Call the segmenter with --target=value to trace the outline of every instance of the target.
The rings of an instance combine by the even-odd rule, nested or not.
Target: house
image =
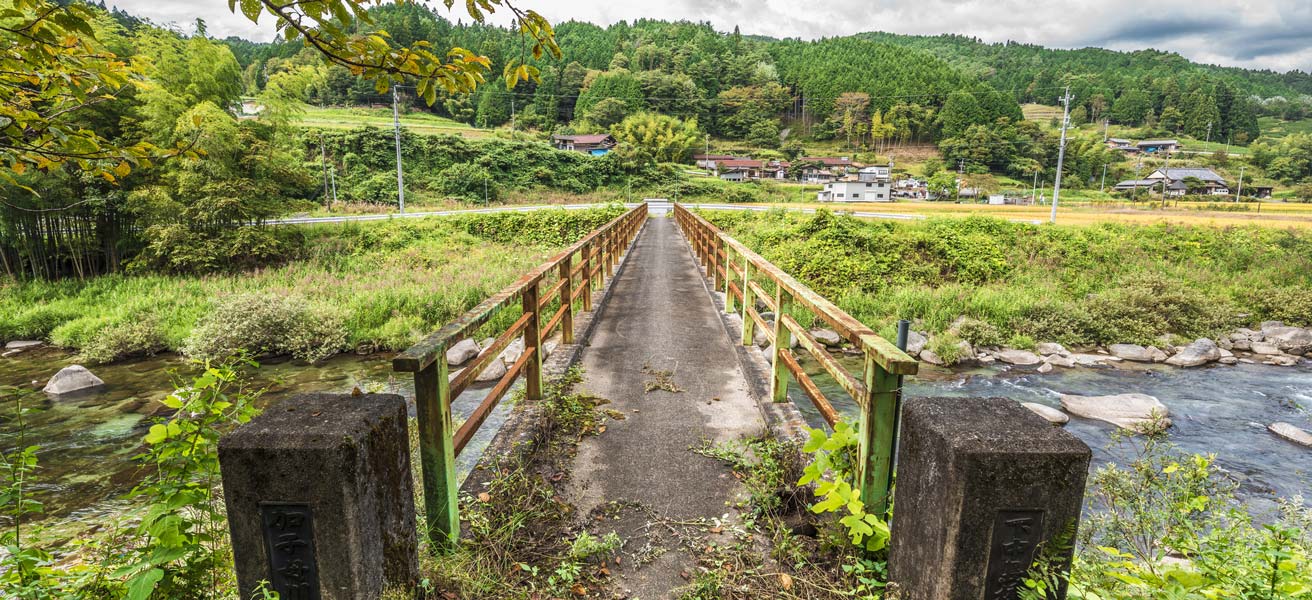
[[[731,158],[715,161],[715,171],[720,179],[728,181],[741,181],[758,180],[766,166],[765,161],[750,159]]]
[[[1259,199],[1271,198],[1274,190],[1274,186],[1268,185],[1254,185],[1245,187],[1241,193],[1246,196]]]
[[[1155,153],[1159,152],[1166,153],[1172,153],[1178,151],[1181,147],[1177,140],[1169,139],[1163,140],[1147,140],[1141,141],[1135,144],[1138,150],[1147,153]]]
[[[926,182],[918,180],[913,177],[905,177],[894,182],[893,187],[893,195],[897,198],[922,199],[928,198],[928,190]]]
[[[874,165],[864,167],[859,169],[857,175],[859,181],[867,182],[886,181],[890,180],[891,172],[891,165]]]
[[[821,202],[893,202],[890,183],[888,179],[876,180],[863,180],[849,176],[839,180],[825,183],[823,191],[817,193],[817,200]]]
[[[714,166],[717,175],[720,179],[728,181],[753,181],[763,179],[771,179],[782,180],[787,178],[790,163],[783,161],[769,161],[738,158],[732,158],[715,161]]]
[[[714,170],[718,161],[747,159],[750,157],[738,157],[733,155],[713,154],[696,154],[692,157],[697,167]]]
[[[1128,180],[1117,183],[1113,189],[1120,192],[1128,192],[1143,189],[1151,189],[1153,185],[1158,183],[1157,181],[1140,179],[1138,180]]]
[[[1120,138],[1108,138],[1105,142],[1108,149],[1132,154],[1140,151],[1138,146],[1134,144],[1131,140]]]
[[[810,163],[802,169],[801,178],[803,182],[812,183],[824,183],[834,181],[862,167],[862,165],[853,161],[848,157],[804,157],[797,159],[798,163]]]
[[[601,156],[606,154],[616,145],[616,141],[610,134],[587,134],[583,135],[553,135],[551,139],[555,147],[560,150],[575,151],[594,156]]]
[[[831,170],[821,168],[807,167],[802,170],[801,180],[805,183],[828,183],[837,180],[839,176]]]
[[[1198,179],[1204,187],[1201,193],[1205,195],[1228,195],[1230,191],[1226,180],[1211,169],[1205,168],[1170,168],[1166,169],[1157,169],[1144,179],[1150,181],[1160,190],[1163,181],[1166,181],[1167,195],[1178,196],[1184,195],[1188,192],[1186,179]]]

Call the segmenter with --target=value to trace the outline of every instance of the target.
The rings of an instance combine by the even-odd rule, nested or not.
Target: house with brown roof
[[[555,147],[560,150],[580,152],[594,156],[601,156],[606,154],[616,145],[616,141],[610,134],[585,134],[581,135],[553,135],[551,139]]]

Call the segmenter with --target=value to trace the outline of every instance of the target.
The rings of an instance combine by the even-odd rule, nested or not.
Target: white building
[[[865,181],[846,179],[823,184],[825,189],[817,194],[817,200],[821,202],[893,202],[889,180]]]

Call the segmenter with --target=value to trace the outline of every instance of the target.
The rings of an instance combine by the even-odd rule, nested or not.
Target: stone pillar
[[[1013,600],[1041,545],[1048,547],[1078,526],[1091,450],[1082,442],[1061,428],[1056,428],[1015,401],[998,398],[927,398],[906,400],[901,424],[889,565],[890,580],[898,585],[901,600]],[[1064,588],[1054,597],[1065,598]],[[1063,559],[1069,570],[1069,552]]]
[[[311,393],[290,398],[268,408],[264,413],[221,438],[218,453],[241,598],[249,598],[263,580],[285,600],[337,600],[380,597],[391,586],[412,586],[418,579],[417,538],[406,407],[402,396],[386,394],[358,396]]]

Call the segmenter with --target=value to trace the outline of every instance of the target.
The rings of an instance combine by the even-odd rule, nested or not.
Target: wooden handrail
[[[393,358],[394,371],[414,373],[424,499],[431,546],[440,553],[452,550],[460,529],[457,502],[455,459],[521,375],[525,382],[525,399],[538,401],[542,393],[542,362],[545,357],[544,339],[560,326],[564,343],[572,343],[576,300],[582,296],[582,310],[592,310],[591,290],[600,289],[619,261],[619,255],[632,243],[648,216],[646,203],[640,204],[592,232],[443,327]],[[452,426],[451,402],[466,390],[516,339],[523,338],[523,350],[459,429]],[[470,337],[503,310],[518,305],[523,313],[453,379],[448,376],[448,364],[445,353],[455,342]]]
[[[787,387],[790,374],[832,428],[840,417],[810,375],[806,373],[790,347],[789,339],[796,339],[803,350],[810,354],[853,400],[860,410],[859,457],[857,479],[862,499],[874,514],[885,514],[891,497],[893,455],[901,392],[899,376],[916,374],[919,362],[814,291],[684,206],[675,202],[674,211],[677,222],[710,281],[725,294],[725,311],[743,313],[742,345],[752,345],[755,328],[760,327],[769,341],[772,367],[770,394],[775,403],[787,401]],[[790,313],[794,304],[831,326],[840,336],[854,345],[865,357],[860,380],[846,371]],[[772,329],[755,308],[757,300],[776,313]]]

